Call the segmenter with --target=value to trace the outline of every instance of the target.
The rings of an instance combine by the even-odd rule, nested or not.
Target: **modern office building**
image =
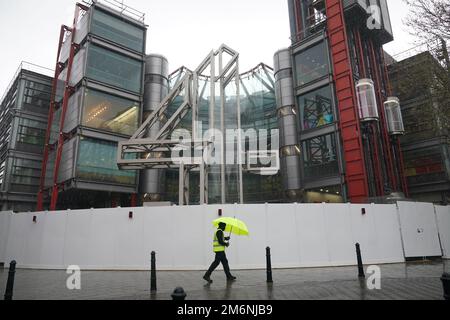
[[[401,116],[398,112],[398,103],[389,104],[389,101],[398,101],[391,97],[382,46],[393,40],[386,0],[377,1],[380,16],[372,17],[368,9],[369,1],[309,0],[288,0],[289,8],[292,46],[275,54],[275,72],[279,88],[277,98],[282,136],[281,141],[282,168],[285,194],[291,200],[301,199],[306,202],[338,202],[347,201],[356,202],[379,201],[396,192],[407,192],[397,135],[402,134],[402,130],[389,130],[392,124],[401,125]]]
[[[411,198],[421,201],[440,203],[448,203],[450,199],[450,138],[449,134],[450,122],[450,99],[448,89],[448,73],[431,52],[427,51],[398,62],[394,62],[388,67],[394,92],[400,98],[406,133],[401,139],[405,165],[405,173]]]
[[[274,70],[262,63],[248,72],[240,73],[237,52],[225,45],[210,53],[195,72],[182,67],[170,75],[167,59],[160,55],[145,55],[146,27],[143,14],[116,1],[93,1],[88,4],[77,4],[73,27],[62,26],[48,116],[37,199],[37,210],[56,209],[102,208],[139,205],[143,202],[190,204],[292,202],[381,202],[395,194],[408,195],[399,136],[404,133],[399,100],[392,96],[382,45],[393,40],[386,0],[377,1],[381,14],[373,19],[368,9],[369,1],[309,0],[288,0],[292,46],[275,53]],[[163,157],[174,141],[167,140],[176,128],[185,128],[196,138],[210,128],[268,131],[267,149],[276,150],[279,173],[270,168],[225,163],[203,169],[196,164],[185,167]],[[224,144],[224,151],[233,149],[235,157],[260,157],[258,147],[264,139],[241,137],[246,142],[243,150]],[[136,153],[119,149],[124,142],[138,141],[141,149]],[[202,131],[193,126],[193,111],[196,121],[203,122]],[[271,134],[272,129],[280,130],[275,141]],[[125,152],[130,163],[123,163],[121,157]]]
[[[1,101],[0,110],[0,211],[32,211],[36,208],[37,194],[39,187],[39,178],[41,174],[42,158],[45,140],[44,139],[46,131],[52,81],[51,75],[53,71],[24,62],[20,66]]]
[[[116,1],[116,7],[93,1],[90,5],[77,3],[73,27],[62,26],[55,77],[58,80],[54,88],[48,122],[49,126],[44,153],[43,173],[37,208],[42,211],[48,201],[50,209],[103,207],[135,205],[137,201],[138,185],[138,172],[119,171],[115,162],[118,141],[126,139],[134,133],[142,120],[143,114],[145,48],[146,42],[146,26],[144,22],[144,15]]]

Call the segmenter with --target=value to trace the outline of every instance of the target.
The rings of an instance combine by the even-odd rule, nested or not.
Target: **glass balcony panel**
[[[126,185],[134,185],[136,181],[136,175],[135,171],[122,171],[118,169],[116,161],[117,157],[117,143],[112,142],[97,140],[82,137],[80,142],[79,151],[79,156],[77,166],[77,178],[88,181],[107,183],[112,183]]]
[[[103,12],[99,10],[95,10],[93,16],[91,28],[92,33],[106,39],[138,52],[143,52],[145,31],[125,21]]]
[[[139,114],[139,103],[107,94],[98,91],[86,89],[85,96],[82,122],[83,126],[94,128],[110,132],[123,134],[131,136],[138,128]]]
[[[140,94],[142,83],[142,62],[94,45],[90,45],[88,53],[87,70],[87,77],[119,88],[125,90]]]

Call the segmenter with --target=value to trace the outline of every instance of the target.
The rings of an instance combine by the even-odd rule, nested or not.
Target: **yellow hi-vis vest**
[[[220,244],[217,237],[217,232],[218,232],[217,230],[214,234],[213,247],[213,251],[216,253],[220,252],[224,252],[226,249],[226,247]]]

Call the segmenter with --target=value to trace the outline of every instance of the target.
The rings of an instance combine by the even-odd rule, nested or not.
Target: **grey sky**
[[[289,24],[287,6],[287,0],[125,0],[126,4],[146,14],[146,22],[149,26],[147,42],[147,53],[159,53],[165,55],[169,60],[171,72],[182,65],[192,68],[196,67],[211,49],[215,49],[224,42],[240,53],[241,71],[247,71],[260,62],[272,65],[273,53],[281,48],[289,46]],[[1,69],[0,74],[0,97],[8,85],[21,61],[27,61],[53,69],[55,64],[59,27],[62,23],[70,25],[76,0],[14,0],[3,4],[0,14],[0,42],[3,48],[0,52]],[[397,53],[412,47],[413,39],[402,24],[408,10],[401,0],[388,0],[396,40],[385,47],[390,54]]]

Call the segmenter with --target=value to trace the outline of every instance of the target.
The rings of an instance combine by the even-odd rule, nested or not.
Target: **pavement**
[[[381,289],[369,289],[367,283],[371,274],[366,273],[366,279],[359,279],[357,266],[345,267],[290,269],[273,270],[273,284],[267,284],[265,270],[236,271],[232,272],[238,279],[233,283],[227,283],[224,273],[218,269],[212,276],[214,282],[209,286],[202,278],[204,272],[191,271],[157,272],[157,294],[150,294],[150,272],[100,271],[81,271],[81,290],[68,290],[66,284],[69,275],[65,271],[45,270],[30,270],[20,269],[16,270],[13,300],[171,300],[171,294],[176,287],[183,287],[187,295],[186,300],[381,300],[443,300],[443,290],[440,278],[443,272],[450,272],[450,264],[446,261],[431,262],[423,261],[399,264],[380,265],[381,275]],[[0,270],[0,295],[4,295],[8,274],[8,269]]]

